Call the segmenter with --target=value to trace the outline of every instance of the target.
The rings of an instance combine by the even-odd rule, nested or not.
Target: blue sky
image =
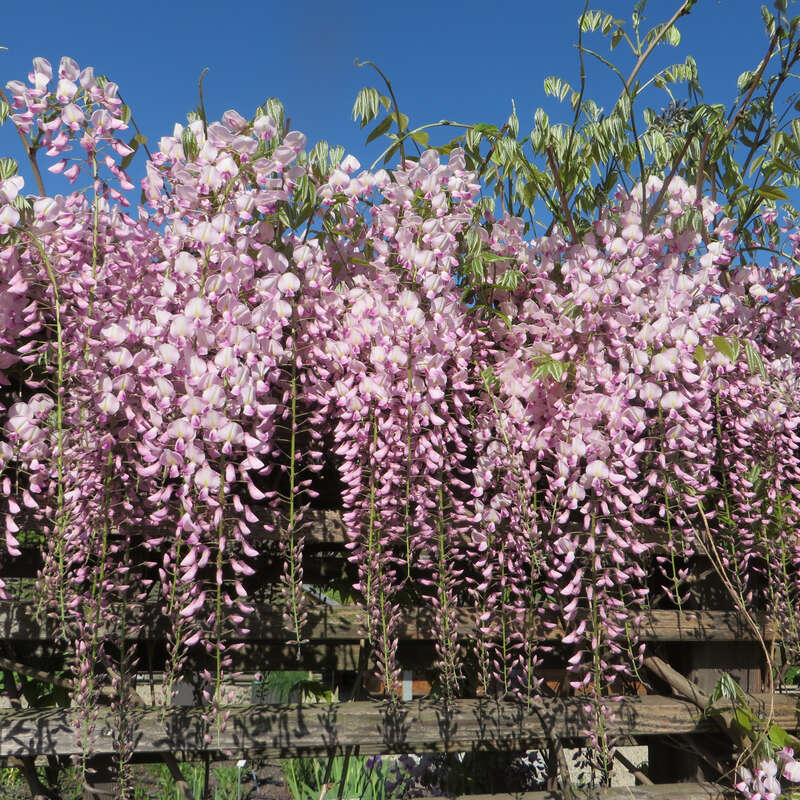
[[[365,133],[351,119],[352,102],[362,85],[380,85],[374,71],[354,67],[354,59],[373,59],[392,80],[401,108],[415,125],[446,118],[462,122],[504,123],[515,99],[523,134],[530,131],[535,108],[545,106],[553,121],[571,119],[567,104],[560,107],[542,91],[543,78],[554,73],[578,85],[577,22],[584,4],[578,0],[511,2],[507,0],[447,2],[412,0],[390,3],[379,0],[304,1],[219,3],[206,0],[139,0],[133,4],[85,1],[78,7],[60,0],[29,2],[1,0],[3,24],[0,30],[0,82],[26,78],[33,56],[46,56],[55,66],[64,54],[116,81],[137,122],[152,146],[196,105],[198,74],[208,66],[204,87],[208,117],[215,119],[230,107],[248,117],[268,95],[282,98],[294,127],[307,134],[310,144],[319,139],[342,145],[367,165],[382,150],[378,143],[364,146]],[[678,48],[661,46],[648,72],[690,54],[697,58],[706,101],[729,103],[736,93],[736,79],[743,70],[755,67],[767,47],[757,0],[701,0],[679,25],[683,40]],[[587,96],[611,106],[619,91],[618,80],[598,62],[590,63]],[[646,26],[667,19],[679,4],[678,0],[649,0]],[[0,155],[20,155],[18,142],[9,122],[0,129]],[[600,0],[593,4],[628,20],[633,3],[628,0]],[[607,40],[594,33],[585,43],[609,56]],[[621,46],[611,56],[625,72],[633,63]],[[63,191],[62,179],[47,175],[49,191]],[[659,108],[667,99],[655,96],[652,104]]]

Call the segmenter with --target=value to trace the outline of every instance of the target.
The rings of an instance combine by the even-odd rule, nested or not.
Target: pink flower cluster
[[[800,761],[795,760],[794,751],[787,747],[777,752],[777,761],[773,759],[760,762],[759,767],[754,774],[746,768],[740,768],[740,780],[735,787],[746,800],[776,800],[782,793],[780,777],[791,783],[800,783]]]
[[[372,646],[387,686],[397,679],[397,625],[403,596],[432,606],[443,687],[451,694],[461,690],[465,652],[456,629],[458,607],[474,608],[480,629],[473,643],[485,691],[537,693],[544,648],[530,634],[532,627],[561,630],[573,688],[610,695],[640,655],[635,618],[652,600],[648,563],[662,565],[665,593],[678,605],[686,598],[686,558],[715,550],[750,603],[770,604],[795,640],[798,581],[798,386],[800,302],[792,295],[790,262],[734,268],[733,225],[679,177],[668,184],[663,211],[651,208],[663,186],[657,178],[618,195],[578,243],[553,235],[528,241],[520,220],[481,212],[479,184],[459,149],[443,158],[433,149],[391,171],[364,172],[353,157],[322,167],[305,153],[305,137],[261,112],[251,121],[230,110],[220,122],[179,125],[145,164],[144,205],[126,214],[122,107],[115,87],[64,59],[55,89],[49,65],[37,59],[28,85],[13,82],[14,122],[26,133],[38,125],[58,160],[78,140],[95,181],[91,192],[16,201],[24,185],[17,175],[0,182],[0,492],[7,554],[18,556],[20,528],[46,534],[41,603],[65,622],[80,622],[79,660],[111,659],[98,630],[128,602],[158,597],[169,620],[174,671],[193,647],[205,648],[216,667],[205,674],[217,706],[220,675],[232,662],[223,640],[247,627],[255,559],[273,546],[265,533],[281,531],[287,625],[301,644],[308,599],[303,589],[304,514],[315,498],[317,473],[326,466],[341,478],[343,510]],[[464,286],[467,259],[482,259],[486,279]],[[94,670],[85,670],[86,693],[93,692]],[[305,208],[303,227],[288,221]],[[98,172],[101,146],[108,177]]]
[[[97,180],[101,156],[106,152],[102,162],[118,182],[120,187],[107,187],[112,198],[124,206],[128,205],[128,200],[120,190],[130,190],[135,187],[109,150],[119,157],[129,156],[134,150],[117,137],[117,132],[128,130],[126,119],[129,114],[118,94],[118,85],[104,78],[96,77],[92,67],[81,69],[73,59],[66,57],[61,59],[57,75],[58,81],[54,88],[50,85],[54,78],[51,64],[45,58],[34,58],[32,71],[28,76],[29,85],[17,80],[7,83],[12,109],[11,120],[22,133],[36,137],[38,147],[43,148],[46,156],[57,159],[47,170],[52,173],[65,175],[73,185],[87,165],[93,178]],[[15,213],[7,208],[0,210],[0,224],[17,224],[8,216]],[[77,157],[68,155],[76,142],[87,155]]]

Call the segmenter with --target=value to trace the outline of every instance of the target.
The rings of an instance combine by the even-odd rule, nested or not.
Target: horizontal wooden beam
[[[305,513],[300,531],[305,538],[307,549],[312,552],[322,549],[340,551],[348,540],[341,512],[337,510],[310,510]],[[266,549],[267,553],[260,560],[269,564],[273,557],[268,554],[269,549],[275,551],[275,543],[287,540],[285,527],[278,516],[267,509],[254,509],[259,520],[251,526],[254,542],[263,547],[263,543],[270,543]],[[42,548],[35,546],[23,546],[18,557],[11,558],[5,557],[0,565],[0,578],[34,578],[43,565]],[[18,524],[25,529],[35,530],[37,526],[36,520],[32,518],[27,521],[18,520]],[[152,529],[148,529],[148,533],[152,534]]]
[[[357,566],[348,562],[345,557],[346,553],[337,545],[307,545],[303,558],[303,579],[306,584],[317,585],[327,585],[330,581],[349,577],[355,582],[358,571]],[[249,560],[249,565],[255,572],[254,576],[241,579],[249,589],[260,588],[267,584],[278,584],[285,569],[285,558],[279,553],[266,552]],[[27,547],[21,551],[20,557],[6,560],[0,565],[0,576],[3,580],[14,579],[25,579],[32,581],[36,579],[43,565],[41,550]],[[210,583],[214,581],[216,568],[212,560],[211,565],[198,569],[196,580]],[[151,574],[155,578],[156,570],[152,568]]]
[[[661,611],[657,610],[641,617],[640,639],[651,642],[729,642],[755,641],[755,635],[740,614],[725,611],[695,612]],[[319,604],[310,609],[304,634],[307,639],[317,642],[358,642],[365,634],[363,610],[354,606],[330,606]],[[43,624],[36,619],[34,603],[0,602],[0,640],[21,641],[42,641],[54,638],[55,624],[48,620]],[[236,637],[236,641],[269,642],[283,642],[294,638],[286,626],[283,612],[274,606],[259,605],[248,619],[249,634]],[[437,615],[429,609],[416,607],[403,610],[397,633],[400,641],[432,641],[435,637]],[[134,629],[128,635],[139,640],[162,640],[167,630],[166,621],[155,606],[129,606],[126,613]],[[461,639],[476,635],[477,623],[474,610],[465,608],[457,611],[456,628]],[[531,636],[545,641],[557,641],[565,634],[561,628],[547,629],[539,627],[530,631]],[[775,639],[774,626],[761,620],[760,631],[765,640]],[[113,630],[100,633],[113,635]]]
[[[160,709],[127,710],[134,754],[171,752],[186,758],[209,752],[277,758],[345,752],[346,747],[359,746],[361,754],[482,750],[526,750],[554,738],[583,739],[593,717],[584,697],[559,699],[538,698],[529,705],[485,699],[455,701],[449,708],[435,702],[423,701],[390,705],[370,702],[306,705],[229,707],[227,721],[219,732],[207,708],[172,708],[163,716]],[[74,756],[82,751],[75,733],[76,709],[0,711],[0,758],[45,754]],[[668,697],[644,696],[624,699],[613,704],[614,716],[606,721],[606,734],[613,737],[714,733],[714,722],[699,717],[695,704]],[[97,756],[112,755],[116,720],[108,709],[98,709],[91,750]],[[774,722],[785,729],[796,730],[799,722],[795,697],[774,696]],[[763,710],[767,697],[757,695],[754,703]]]
[[[304,513],[299,531],[304,537],[307,554],[316,552],[343,553],[349,540],[340,509],[310,509]],[[274,552],[276,543],[288,541],[285,521],[274,511],[256,506],[250,507],[258,520],[250,525],[253,543],[265,554],[261,559],[256,558],[252,563],[255,568],[263,567],[270,571],[277,568]],[[34,578],[42,565],[42,546],[22,546],[20,556],[13,558],[4,558],[0,566],[0,578]],[[651,553],[661,552],[668,537],[665,531],[654,527],[648,533],[648,541],[653,547]],[[31,513],[27,519],[20,518],[16,521],[24,530],[36,530],[38,522]],[[141,529],[141,535],[152,535],[153,528]],[[464,532],[458,532],[457,536],[464,538]],[[170,530],[165,527],[164,532],[169,534]]]
[[[693,783],[666,784],[647,786],[595,788],[591,793],[591,800],[730,800],[735,797],[735,791],[712,783]],[[561,792],[538,791],[534,792],[478,794],[460,795],[454,798],[436,797],[425,797],[420,800],[563,800],[564,796]],[[584,793],[579,793],[580,799],[585,797]]]

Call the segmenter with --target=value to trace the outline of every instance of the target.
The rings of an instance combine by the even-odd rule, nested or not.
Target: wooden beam
[[[589,796],[592,800],[730,800],[735,797],[735,791],[713,783],[686,783],[628,787],[594,788]],[[420,800],[563,800],[562,792],[536,791],[537,792],[503,793],[462,795],[453,798],[437,797],[425,797]],[[586,797],[583,793],[579,797]]]
[[[456,701],[448,708],[439,703],[422,701],[392,705],[367,702],[304,705],[231,707],[224,710],[230,715],[217,739],[216,725],[206,717],[208,708],[172,708],[162,717],[161,709],[129,710],[133,731],[131,745],[135,754],[172,752],[185,758],[207,752],[282,757],[343,753],[347,747],[358,746],[363,754],[507,749],[525,750],[554,738],[581,739],[590,726],[592,714],[586,710],[586,697],[559,699],[537,698],[528,709],[524,704],[486,699]],[[75,755],[82,751],[72,726],[77,709],[9,711],[0,713],[0,756]],[[715,732],[715,722],[698,717],[695,704],[661,695],[626,698],[615,704],[615,716],[605,726],[608,736],[649,736]],[[113,754],[114,715],[106,709],[98,709],[92,751],[97,756]],[[795,731],[800,721],[794,697],[774,696],[774,724]],[[765,708],[766,696],[757,696],[753,704]]]
[[[668,610],[651,612],[641,617],[640,639],[650,642],[732,642],[753,641],[753,633],[739,614],[731,611],[682,612]],[[310,640],[320,642],[358,642],[364,635],[364,612],[356,606],[329,606],[319,604],[310,609],[304,634]],[[35,619],[35,604],[12,601],[0,602],[0,639],[19,641],[42,641],[54,638],[55,626],[50,620],[42,624]],[[258,605],[247,621],[250,633],[230,640],[284,642],[292,638],[292,633],[286,627],[282,610],[272,605]],[[141,640],[162,640],[167,632],[167,623],[156,606],[131,606],[125,611],[132,627],[129,637]],[[408,608],[402,610],[397,635],[401,641],[433,641],[437,616],[428,608]],[[456,613],[456,628],[459,638],[469,638],[476,634],[477,627],[474,609],[462,608]],[[547,629],[538,627],[530,631],[530,635],[546,641],[557,641],[566,633],[562,628]],[[774,625],[762,619],[762,634],[767,641],[775,638]],[[100,635],[115,635],[113,630],[101,630]]]
[[[341,510],[326,510],[310,509],[304,513],[299,533],[305,537],[307,543],[314,546],[321,545],[344,545],[348,540]],[[286,540],[286,526],[280,515],[269,509],[252,506],[251,510],[259,520],[249,525],[253,539],[259,542],[278,542]],[[41,547],[23,547],[21,556],[6,562],[12,564],[38,554],[41,563]],[[31,513],[26,520],[18,519],[17,523],[25,530],[35,530],[38,522]],[[135,538],[137,534],[151,537],[156,528],[138,525],[130,529]],[[166,534],[175,533],[175,526],[171,527],[164,525],[160,529]]]

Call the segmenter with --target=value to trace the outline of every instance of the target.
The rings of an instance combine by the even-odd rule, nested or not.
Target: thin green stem
[[[633,69],[624,83],[624,88],[615,105],[619,103],[624,95],[630,92],[636,77],[652,52],[657,46],[668,32],[676,23],[679,18],[690,13],[692,7],[696,4],[697,0],[684,0],[684,1],[664,26],[660,32],[654,37],[645,51],[639,55],[638,59]]]
[[[401,157],[401,163],[404,168],[406,159],[405,156],[403,129],[402,129],[399,104],[393,90],[392,84],[383,72],[374,62],[367,60],[360,62],[355,58],[355,64],[357,67],[370,66],[380,75],[387,87],[393,102],[395,114],[395,119],[398,130],[398,143],[400,147]]]
[[[409,332],[406,351],[409,355],[407,359],[407,368],[406,383],[407,395],[409,399],[406,405],[406,447],[407,453],[405,499],[404,517],[407,573],[407,578],[411,578],[411,563],[412,559],[411,548],[411,529],[410,512],[411,490],[412,451],[411,420],[413,411],[410,399],[412,395],[412,372],[410,355],[412,351],[411,345],[412,341],[411,333]]]
[[[580,87],[578,100],[564,157],[564,163],[568,164],[572,154],[572,149],[582,108],[586,84],[586,73],[584,60],[583,39],[583,25],[584,19],[589,9],[589,0],[585,0],[584,9],[578,21],[578,46],[580,73]]]
[[[178,571],[182,553],[182,530],[179,526],[176,541],[176,552],[173,564],[173,570],[168,607],[168,618],[172,618],[175,610],[179,575]],[[175,677],[174,669],[170,668],[165,675],[162,715],[162,720],[170,701]],[[177,655],[180,646],[183,623],[180,616],[175,627],[174,644],[174,651]]]
[[[455,692],[457,681],[455,658],[456,643],[451,624],[451,612],[447,587],[447,570],[444,517],[446,513],[442,478],[441,474],[439,478],[438,497],[439,512],[437,516],[437,533],[438,537],[437,546],[438,551],[437,582],[439,597],[439,614],[441,622],[441,639],[442,643],[445,692],[447,699],[451,699]]]
[[[290,386],[291,393],[290,400],[291,429],[290,434],[290,443],[288,531],[289,569],[289,590],[293,624],[299,657],[299,650],[302,637],[302,621],[298,601],[299,591],[297,575],[298,569],[295,551],[295,535],[296,513],[295,499],[297,443],[297,357],[295,341],[296,337],[293,335],[292,360]]]
[[[218,495],[218,501],[221,512],[217,530],[217,538],[218,544],[216,558],[216,572],[215,576],[216,588],[215,618],[214,622],[215,636],[215,719],[218,747],[221,740],[222,718],[222,665],[223,633],[222,624],[223,588],[224,542],[226,541],[224,528],[225,520],[224,512],[226,499],[225,485],[226,460],[223,456],[220,467],[220,483]]]
[[[436,122],[422,125],[407,131],[399,137],[399,141],[401,142],[424,130],[437,127],[455,127],[469,129],[474,126],[455,122],[448,120],[441,120]],[[399,142],[392,142],[389,147],[385,148],[374,161],[369,170],[373,171],[376,167],[397,144]]]
[[[369,497],[368,530],[366,582],[365,595],[365,608],[370,608],[372,597],[372,566],[375,556],[374,552],[375,544],[374,540],[376,523],[376,493],[374,469],[370,468],[369,481]],[[370,426],[372,433],[372,452],[376,450],[378,438],[378,428],[374,410],[370,410]]]
[[[64,593],[64,548],[63,533],[66,521],[64,515],[64,414],[63,401],[65,374],[65,354],[61,316],[61,301],[58,281],[53,267],[42,242],[32,231],[28,230],[28,234],[43,261],[53,293],[57,356],[56,373],[56,412],[57,452],[56,459],[58,476],[56,518],[57,535],[55,543],[59,577],[58,593],[59,615],[63,626],[66,620],[66,603]]]
[[[603,696],[603,686],[601,664],[601,643],[600,638],[601,630],[597,597],[597,576],[595,568],[595,562],[593,559],[592,569],[593,588],[591,602],[592,636],[594,640],[594,645],[592,649],[592,670],[594,694],[595,724],[600,749],[602,781],[606,785],[610,772],[608,757],[608,739],[601,707],[601,700]],[[591,535],[595,537],[596,527],[596,517],[592,514],[591,529]]]

